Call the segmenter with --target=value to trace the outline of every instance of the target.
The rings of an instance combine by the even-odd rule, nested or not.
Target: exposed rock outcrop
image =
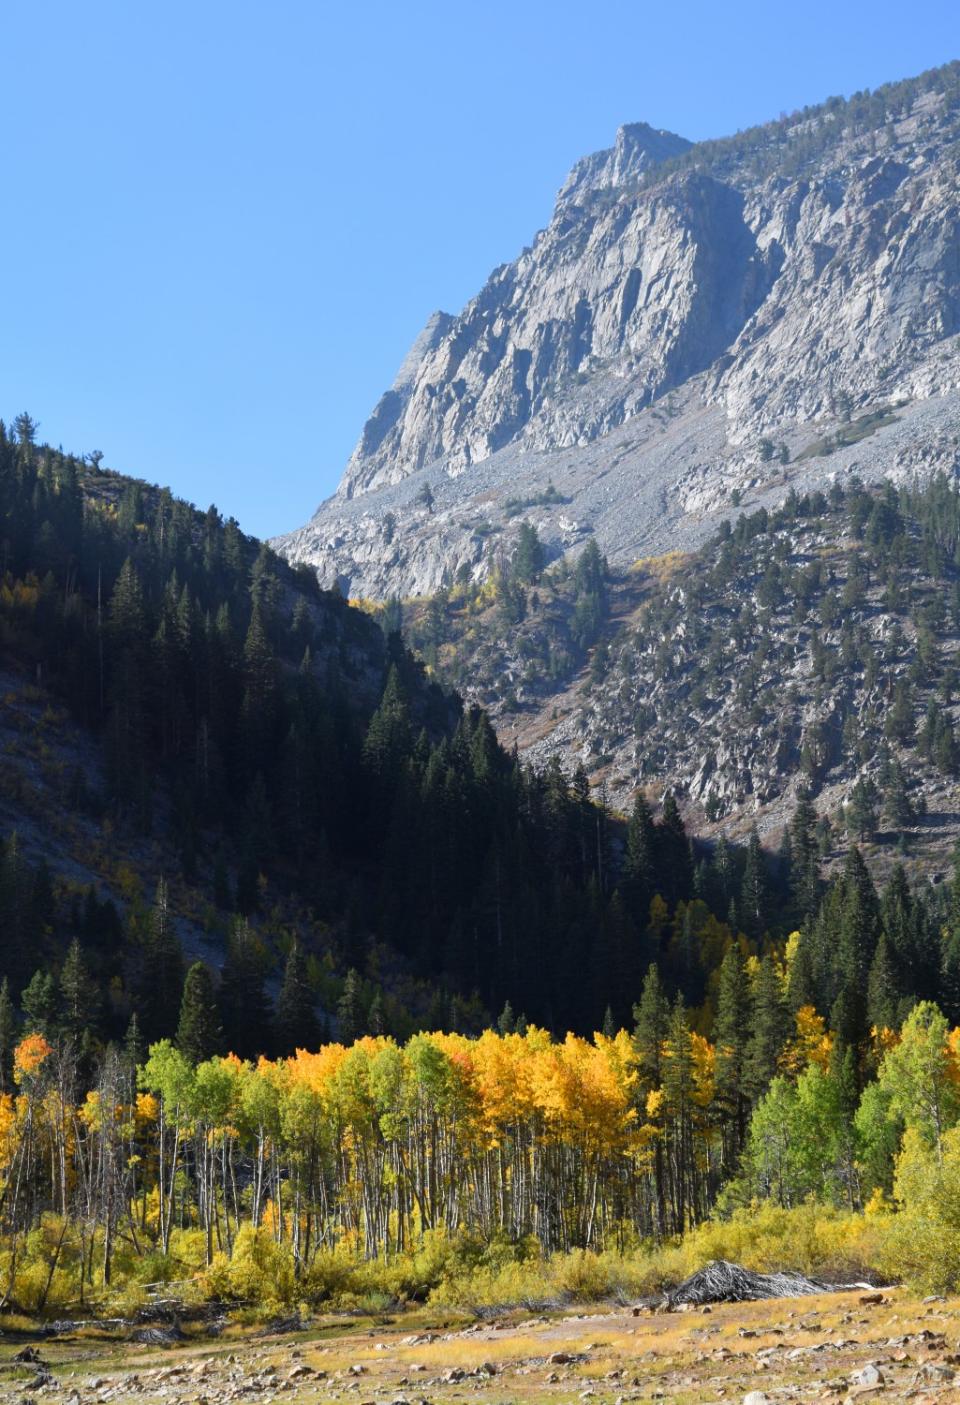
[[[498,269],[457,317],[435,313],[365,427],[336,494],[305,527],[276,542],[289,557],[314,563],[326,581],[338,575],[354,594],[428,593],[460,571],[481,577],[522,516],[532,517],[555,555],[593,532],[611,560],[697,541],[744,496],[819,479],[836,433],[862,477],[902,476],[929,468],[954,433],[960,396],[960,65],[949,66],[866,99],[831,103],[727,141],[697,145],[640,124],[622,127],[613,148],[578,161],[560,192],[552,220],[517,260]],[[551,482],[566,510],[533,510]],[[843,434],[850,422],[868,421],[858,435]]]

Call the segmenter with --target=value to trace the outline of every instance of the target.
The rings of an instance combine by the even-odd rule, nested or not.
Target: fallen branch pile
[[[685,1304],[698,1306],[722,1302],[738,1302],[772,1298],[794,1297],[836,1290],[836,1286],[823,1283],[792,1272],[766,1274],[753,1272],[729,1261],[719,1260],[710,1263],[665,1295],[665,1306],[672,1308]]]

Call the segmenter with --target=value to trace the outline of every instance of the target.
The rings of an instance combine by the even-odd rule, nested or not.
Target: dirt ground
[[[132,1400],[150,1405],[218,1405],[246,1401],[315,1405],[334,1400],[359,1405],[439,1405],[475,1401],[480,1405],[607,1404],[656,1400],[671,1405],[773,1405],[782,1401],[895,1401],[960,1402],[960,1299],[920,1301],[897,1289],[875,1294],[845,1293],[663,1313],[620,1307],[531,1317],[516,1313],[492,1323],[454,1324],[426,1311],[376,1319],[317,1318],[303,1331],[269,1337],[232,1326],[214,1340],[200,1330],[174,1346],[146,1348],[89,1331],[46,1340],[0,1335],[0,1402],[61,1401],[66,1405]],[[15,1361],[25,1347],[41,1360]]]

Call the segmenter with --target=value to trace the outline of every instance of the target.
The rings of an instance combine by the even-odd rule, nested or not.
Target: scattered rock
[[[861,1386],[876,1386],[884,1384],[885,1378],[880,1369],[874,1363],[868,1363],[856,1373],[853,1379],[853,1384]]]

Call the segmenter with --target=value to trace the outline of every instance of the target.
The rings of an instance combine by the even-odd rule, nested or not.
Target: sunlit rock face
[[[613,147],[578,162],[561,189],[550,224],[513,263],[500,267],[458,316],[434,313],[365,425],[337,492],[306,525],[274,543],[290,558],[312,562],[326,582],[337,577],[352,594],[376,597],[429,593],[460,575],[484,576],[508,548],[520,521],[533,521],[551,554],[561,554],[593,533],[613,563],[699,540],[737,505],[853,471],[868,479],[955,467],[960,376],[960,210],[958,174],[960,99],[956,65],[854,104],[831,103],[724,142],[698,145],[638,123],[621,128]]]

